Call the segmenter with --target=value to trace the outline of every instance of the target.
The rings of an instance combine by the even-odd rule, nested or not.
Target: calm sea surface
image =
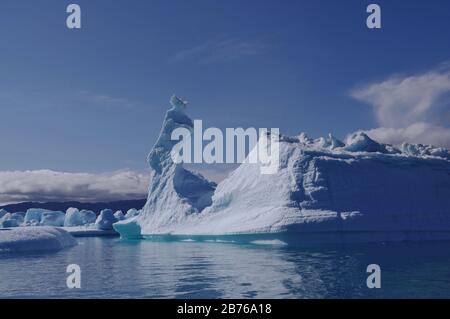
[[[78,238],[79,246],[52,253],[12,254],[0,254],[0,297],[51,298],[91,297],[102,298],[255,298],[400,298],[410,297],[427,298],[433,297],[450,298],[450,242],[440,242],[389,244],[318,245],[306,247],[291,247],[287,245],[218,243],[214,242],[181,242],[123,241],[117,238]],[[66,267],[70,264],[78,264],[81,268],[81,289],[68,289],[66,285]],[[381,289],[368,289],[366,283],[368,264],[378,264],[381,268]]]

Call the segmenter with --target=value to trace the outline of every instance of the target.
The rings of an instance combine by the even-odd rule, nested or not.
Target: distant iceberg
[[[65,216],[64,212],[56,211],[52,211],[44,209],[36,208],[29,208],[26,213],[23,222],[23,226],[55,226],[59,227],[64,225]]]
[[[100,213],[95,222],[95,227],[100,230],[112,230],[113,226],[112,225],[116,222],[118,221],[111,210],[109,209],[105,209],[100,212]]]
[[[176,98],[172,98],[172,108],[167,112],[159,138],[148,158],[151,171],[151,178],[147,203],[139,215],[113,225],[123,238],[133,238],[149,235],[167,234],[176,235],[215,235],[279,233],[299,235],[310,233],[329,234],[368,234],[373,240],[434,239],[450,238],[450,152],[446,149],[423,145],[404,144],[400,147],[377,143],[362,132],[351,134],[344,143],[331,135],[325,138],[312,139],[303,133],[296,137],[280,136],[280,166],[277,173],[270,175],[261,174],[259,164],[243,163],[217,186],[199,175],[185,169],[182,164],[174,164],[169,154],[175,142],[170,140],[171,131],[178,127],[192,127],[192,121],[185,113],[186,103]]]
[[[117,221],[124,220],[125,218],[125,216],[121,210],[119,210],[114,213],[114,217],[115,217]]]

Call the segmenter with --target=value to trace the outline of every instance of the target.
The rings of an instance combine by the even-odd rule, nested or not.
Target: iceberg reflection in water
[[[3,254],[0,258],[0,297],[52,298],[56,297],[143,298],[162,298],[167,297],[186,298],[341,298],[446,297],[450,297],[450,248],[450,242],[401,243],[389,244],[358,244],[334,246],[310,245],[306,247],[293,247],[278,240],[258,240],[251,244],[224,243],[219,240],[215,242],[200,242],[190,239],[182,241],[123,241],[116,238],[80,238],[78,246],[53,253],[27,254]],[[366,266],[373,263],[380,264],[382,271],[382,289],[368,289],[366,285]],[[66,266],[74,263],[80,265],[82,272],[82,288],[71,290],[66,287]]]

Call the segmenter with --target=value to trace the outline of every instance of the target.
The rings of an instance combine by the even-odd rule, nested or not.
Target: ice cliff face
[[[335,232],[340,233],[359,232],[381,233],[386,232],[415,233],[450,233],[450,154],[448,150],[431,146],[407,144],[397,147],[378,143],[361,132],[350,135],[344,143],[333,136],[312,140],[305,133],[295,137],[280,136],[280,166],[277,173],[270,175],[261,174],[259,164],[243,163],[214,189],[213,185],[203,178],[185,170],[181,165],[172,163],[170,152],[174,144],[170,139],[171,131],[178,126],[192,127],[192,122],[184,112],[184,102],[172,99],[173,108],[167,112],[159,139],[149,156],[151,179],[147,204],[139,216],[114,225],[124,238],[150,234],[187,234],[211,235],[245,233],[294,233]]]

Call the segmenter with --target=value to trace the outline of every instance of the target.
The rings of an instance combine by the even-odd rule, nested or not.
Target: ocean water
[[[52,253],[0,254],[0,298],[229,298],[433,298],[450,298],[450,242],[399,243],[335,245],[311,245],[303,247],[291,247],[278,241],[261,241],[251,244],[185,241],[124,241],[117,238],[78,238],[79,246]],[[81,268],[81,289],[69,289],[66,285],[66,267],[70,264],[78,264]],[[369,289],[365,283],[368,275],[366,271],[368,264],[378,264],[381,268],[381,289]]]

